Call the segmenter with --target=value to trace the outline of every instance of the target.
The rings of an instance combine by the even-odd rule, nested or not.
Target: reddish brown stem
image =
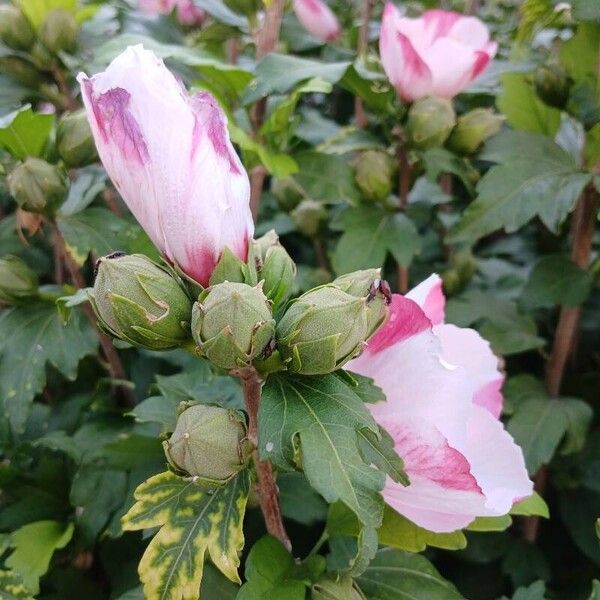
[[[406,150],[401,143],[398,151],[399,167],[398,193],[399,201],[399,208],[404,211],[408,204],[408,196],[410,188],[411,167]],[[398,284],[398,289],[401,294],[405,294],[409,288],[409,268],[398,264],[397,272]]]
[[[569,356],[572,352],[577,334],[581,313],[581,306],[569,307],[563,306],[560,310],[552,351],[547,364],[546,375],[546,387],[549,394],[555,397],[559,395],[564,374]],[[599,204],[599,194],[591,182],[585,189],[579,200],[574,212],[571,225],[572,248],[571,257],[574,263],[582,269],[587,269],[590,262],[594,232]],[[535,542],[539,531],[540,519],[534,516],[527,519],[524,524],[523,531],[524,538],[531,542]],[[547,467],[543,465],[534,478],[535,489],[541,494],[545,491],[548,475]]]
[[[267,460],[260,460],[258,452],[258,413],[261,395],[262,381],[253,366],[237,370],[236,374],[240,379],[242,384],[246,409],[248,414],[249,421],[248,430],[248,438],[254,445],[253,459],[257,476],[257,489],[260,505],[265,521],[267,531],[281,542],[291,552],[291,543],[284,526],[278,498],[278,491],[271,463]]]
[[[99,329],[94,311],[89,303],[81,305],[85,315],[97,334],[102,351],[108,367],[108,371],[112,379],[121,382],[126,382],[127,376],[118,353],[110,338]],[[55,243],[59,248],[72,283],[76,288],[81,289],[86,287],[86,282],[78,266],[69,254],[65,246],[64,240],[57,227],[54,224],[55,239]],[[135,406],[135,399],[132,390],[129,386],[123,383],[117,383],[120,393],[120,397],[126,406]]]
[[[250,170],[250,205],[252,216],[256,223],[261,193],[267,173],[266,167],[259,165]]]
[[[56,107],[61,111],[64,109],[71,111],[76,110],[78,106],[77,102],[74,98],[71,91],[61,70],[57,65],[52,68],[52,75],[61,94],[64,99],[64,106]]]
[[[321,237],[313,237],[313,246],[319,268],[329,272],[329,266],[323,240]]]
[[[475,15],[479,10],[479,4],[480,4],[479,0],[467,0],[464,13],[467,15]]]
[[[367,52],[369,39],[369,26],[373,4],[373,0],[363,0],[361,15],[361,24],[358,38],[357,53],[360,58],[364,58]],[[356,123],[359,128],[364,128],[368,125],[368,120],[362,99],[358,95],[355,99],[355,119]]]

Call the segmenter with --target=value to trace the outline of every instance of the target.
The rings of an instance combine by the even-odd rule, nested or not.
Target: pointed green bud
[[[29,157],[14,169],[8,176],[9,191],[21,208],[29,212],[45,214],[53,214],[62,203],[67,194],[67,188],[66,179],[60,170],[55,166],[41,159]]]
[[[367,269],[353,272],[336,278],[331,284],[335,286],[349,294],[357,297],[366,298],[367,302],[367,307],[368,339],[376,332],[386,319],[388,314],[388,307],[391,302],[392,294],[390,287],[387,281],[381,279],[381,269]]]
[[[222,484],[228,481],[246,465],[250,457],[252,448],[247,436],[245,417],[238,411],[200,404],[196,404],[187,408],[179,415],[174,432],[168,441],[162,442],[168,462],[177,472],[187,476],[196,477],[213,484]]]
[[[263,282],[263,291],[268,299],[272,302],[275,309],[289,297],[296,273],[296,265],[285,249],[280,243],[277,235],[273,229],[259,239],[253,241],[254,253],[258,276],[258,280]]]
[[[35,33],[29,21],[17,7],[10,4],[2,4],[0,7],[0,40],[7,46],[15,50],[27,51],[31,48],[35,41]]]
[[[291,177],[281,179],[277,178],[273,178],[271,182],[271,190],[277,201],[281,209],[288,212],[294,209],[301,201],[304,197],[299,187]]]
[[[99,259],[97,266],[97,272],[91,300],[101,325],[113,335],[134,345],[145,347],[155,350],[165,350],[179,347],[190,339],[189,325],[191,317],[192,303],[175,276],[143,255],[125,255],[121,253],[115,253]]]
[[[322,374],[332,372],[360,353],[366,341],[372,333],[373,324],[370,318],[369,299],[349,294],[333,284],[328,284],[305,293],[290,304],[277,327],[277,347],[289,370],[308,375]]]
[[[78,25],[74,16],[71,12],[61,9],[55,9],[48,14],[40,29],[39,36],[42,43],[47,49],[56,54],[62,51],[69,53],[76,49],[77,43],[77,39],[79,30]]]
[[[208,288],[201,293],[193,308],[192,321],[192,334],[201,352],[215,365],[228,370],[249,365],[251,361],[262,354],[273,337],[275,324],[268,301],[261,289],[262,284],[252,287],[244,283],[224,282]]]
[[[316,236],[327,218],[327,210],[320,202],[309,199],[305,199],[290,213],[291,217],[298,230],[307,237],[312,237]]]
[[[423,150],[441,146],[449,136],[456,122],[456,116],[451,101],[432,97],[427,97],[413,103],[408,113],[406,132],[409,143],[415,148]]]
[[[482,144],[488,139],[500,131],[504,118],[490,109],[478,108],[464,114],[459,117],[456,125],[447,141],[447,146],[453,151],[460,154],[474,154]]]
[[[98,157],[95,144],[86,114],[85,109],[81,109],[70,113],[64,114],[59,121],[56,133],[56,147],[60,157],[68,167],[83,167],[96,161]]]
[[[0,56],[0,74],[6,75],[18,83],[29,88],[36,89],[41,81],[41,75],[34,65],[30,61],[18,56]]]
[[[356,182],[365,199],[375,202],[380,202],[385,201],[392,191],[393,187],[393,182],[396,170],[396,165],[394,160],[390,155],[385,152],[374,150],[369,150],[360,154],[357,161],[355,169],[355,176]]]
[[[566,71],[560,64],[553,63],[540,66],[534,73],[534,84],[535,90],[539,98],[545,103],[550,106],[561,109],[565,107],[569,98],[571,86],[573,82]]]
[[[17,257],[8,255],[0,258],[0,303],[8,305],[18,304],[27,299],[37,295],[38,289],[38,280],[37,276],[27,265],[24,261]]]

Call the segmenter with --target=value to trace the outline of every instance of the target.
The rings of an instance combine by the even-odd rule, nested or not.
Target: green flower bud
[[[369,150],[364,152],[359,157],[355,169],[355,176],[356,182],[364,197],[368,200],[379,202],[385,201],[392,191],[394,178],[396,170],[396,166],[395,162],[390,155],[385,152],[374,150]]]
[[[476,152],[483,142],[500,131],[504,118],[490,109],[478,108],[462,115],[458,119],[457,124],[453,130],[447,142],[447,146],[453,151],[460,154],[472,154]]]
[[[305,199],[291,212],[291,216],[294,223],[299,231],[308,237],[314,237],[319,231],[327,218],[327,210],[321,203],[310,199]]]
[[[36,68],[41,71],[50,72],[57,66],[57,59],[40,41],[36,41],[30,51],[30,59]],[[43,93],[43,89],[39,90]]]
[[[451,101],[432,97],[427,97],[413,103],[409,110],[406,131],[408,139],[412,146],[421,150],[441,146],[449,136],[456,122],[456,116]]]
[[[56,135],[56,145],[58,153],[62,160],[70,167],[81,167],[90,164],[97,160],[97,155],[96,148],[88,121],[86,115],[85,109],[81,109],[74,112],[63,115],[58,123]]]
[[[14,169],[8,176],[9,191],[22,209],[30,212],[46,214],[52,214],[61,204],[67,195],[67,186],[65,178],[58,168],[41,159],[30,157]]]
[[[189,325],[192,307],[191,301],[175,277],[165,269],[159,266],[143,255],[125,255],[120,252],[98,259],[97,272],[92,295],[92,303],[101,325],[113,335],[134,345],[146,347],[155,350],[165,350],[175,348],[185,343],[190,337]]]
[[[291,177],[281,179],[275,178],[271,181],[271,190],[275,197],[281,209],[287,212],[291,211],[300,203],[303,198],[303,194],[296,183]]]
[[[294,372],[310,375],[329,373],[339,368],[349,360],[359,354],[368,338],[374,333],[380,323],[375,323],[370,306],[371,300],[369,296],[354,296],[344,291],[332,283],[308,291],[293,302],[288,308],[277,327],[277,345],[283,360],[288,362],[288,369]]]
[[[534,84],[535,90],[540,99],[546,104],[560,109],[564,108],[568,101],[572,82],[567,73],[561,65],[554,63],[541,66],[534,72]]]
[[[0,58],[0,73],[4,74],[23,86],[34,89],[38,87],[41,79],[40,73],[30,61],[17,56],[4,56]]]
[[[8,255],[0,258],[0,303],[9,305],[18,304],[22,301],[32,297],[36,295],[38,290],[38,280],[37,276],[27,265],[24,261],[17,257]]]
[[[9,4],[2,4],[0,7],[0,40],[8,47],[16,50],[27,51],[31,48],[35,41],[35,33],[31,25],[28,20],[18,8]]]
[[[259,239],[253,241],[255,257],[259,281],[263,281],[263,291],[275,308],[289,297],[296,273],[296,265],[285,249],[280,243],[277,235],[273,229]]]
[[[62,51],[71,52],[76,48],[78,33],[78,26],[74,16],[68,11],[61,9],[55,9],[48,14],[40,29],[39,36],[41,41],[47,49],[56,54]]]
[[[187,408],[180,414],[176,424],[175,430],[168,441],[164,441],[163,445],[167,459],[173,468],[181,474],[202,479],[213,484],[222,484],[229,480],[245,466],[251,454],[251,445],[247,438],[246,424],[243,415],[237,411],[214,406],[196,404]]]
[[[228,370],[247,365],[254,359],[261,355],[273,337],[275,324],[268,301],[261,289],[262,285],[252,287],[243,283],[223,282],[206,289],[200,295],[193,308],[192,319],[192,334],[201,352],[215,365]]]

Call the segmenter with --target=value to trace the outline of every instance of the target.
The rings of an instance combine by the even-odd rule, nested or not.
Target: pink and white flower
[[[483,72],[497,51],[497,43],[490,40],[488,29],[479,19],[454,12],[439,10],[428,10],[419,18],[403,18],[395,5],[388,1],[385,7],[381,27],[379,47],[384,70],[401,98],[406,101],[412,101],[427,96],[433,96],[450,99],[462,91],[479,75]]]
[[[193,0],[139,0],[138,5],[143,11],[149,14],[161,14],[168,15],[176,8],[177,20],[183,25],[191,26],[194,25],[200,25],[203,21],[205,17],[205,12],[194,4]]]
[[[293,7],[295,13],[302,26],[314,37],[323,42],[331,42],[338,38],[341,34],[341,27],[335,15],[329,7],[321,0],[294,0]]]
[[[508,513],[514,502],[531,494],[533,488],[525,467],[523,454],[498,418],[502,407],[501,389],[503,377],[488,343],[476,331],[444,323],[445,300],[439,276],[433,275],[405,296],[394,294],[388,321],[369,342],[363,354],[347,364],[347,369],[373,378],[386,394],[387,401],[369,406],[374,418],[394,439],[396,452],[403,458],[410,483],[406,488],[388,478],[383,493],[386,502],[395,510],[420,526],[435,532],[446,532],[463,528],[480,516],[499,516]]]
[[[198,283],[206,285],[223,250],[226,246],[244,261],[247,256],[248,244],[253,232],[253,225],[249,204],[250,191],[248,177],[229,139],[226,117],[213,97],[206,92],[189,95],[159,58],[139,45],[129,47],[110,64],[105,71],[91,77],[81,72],[78,77],[87,114],[102,163],[130,210],[166,258]]]

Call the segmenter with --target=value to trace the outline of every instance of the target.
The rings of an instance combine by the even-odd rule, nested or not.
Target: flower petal
[[[443,291],[442,279],[436,274],[433,274],[407,293],[406,297],[417,303],[434,326],[444,322],[445,314],[445,297]]]

